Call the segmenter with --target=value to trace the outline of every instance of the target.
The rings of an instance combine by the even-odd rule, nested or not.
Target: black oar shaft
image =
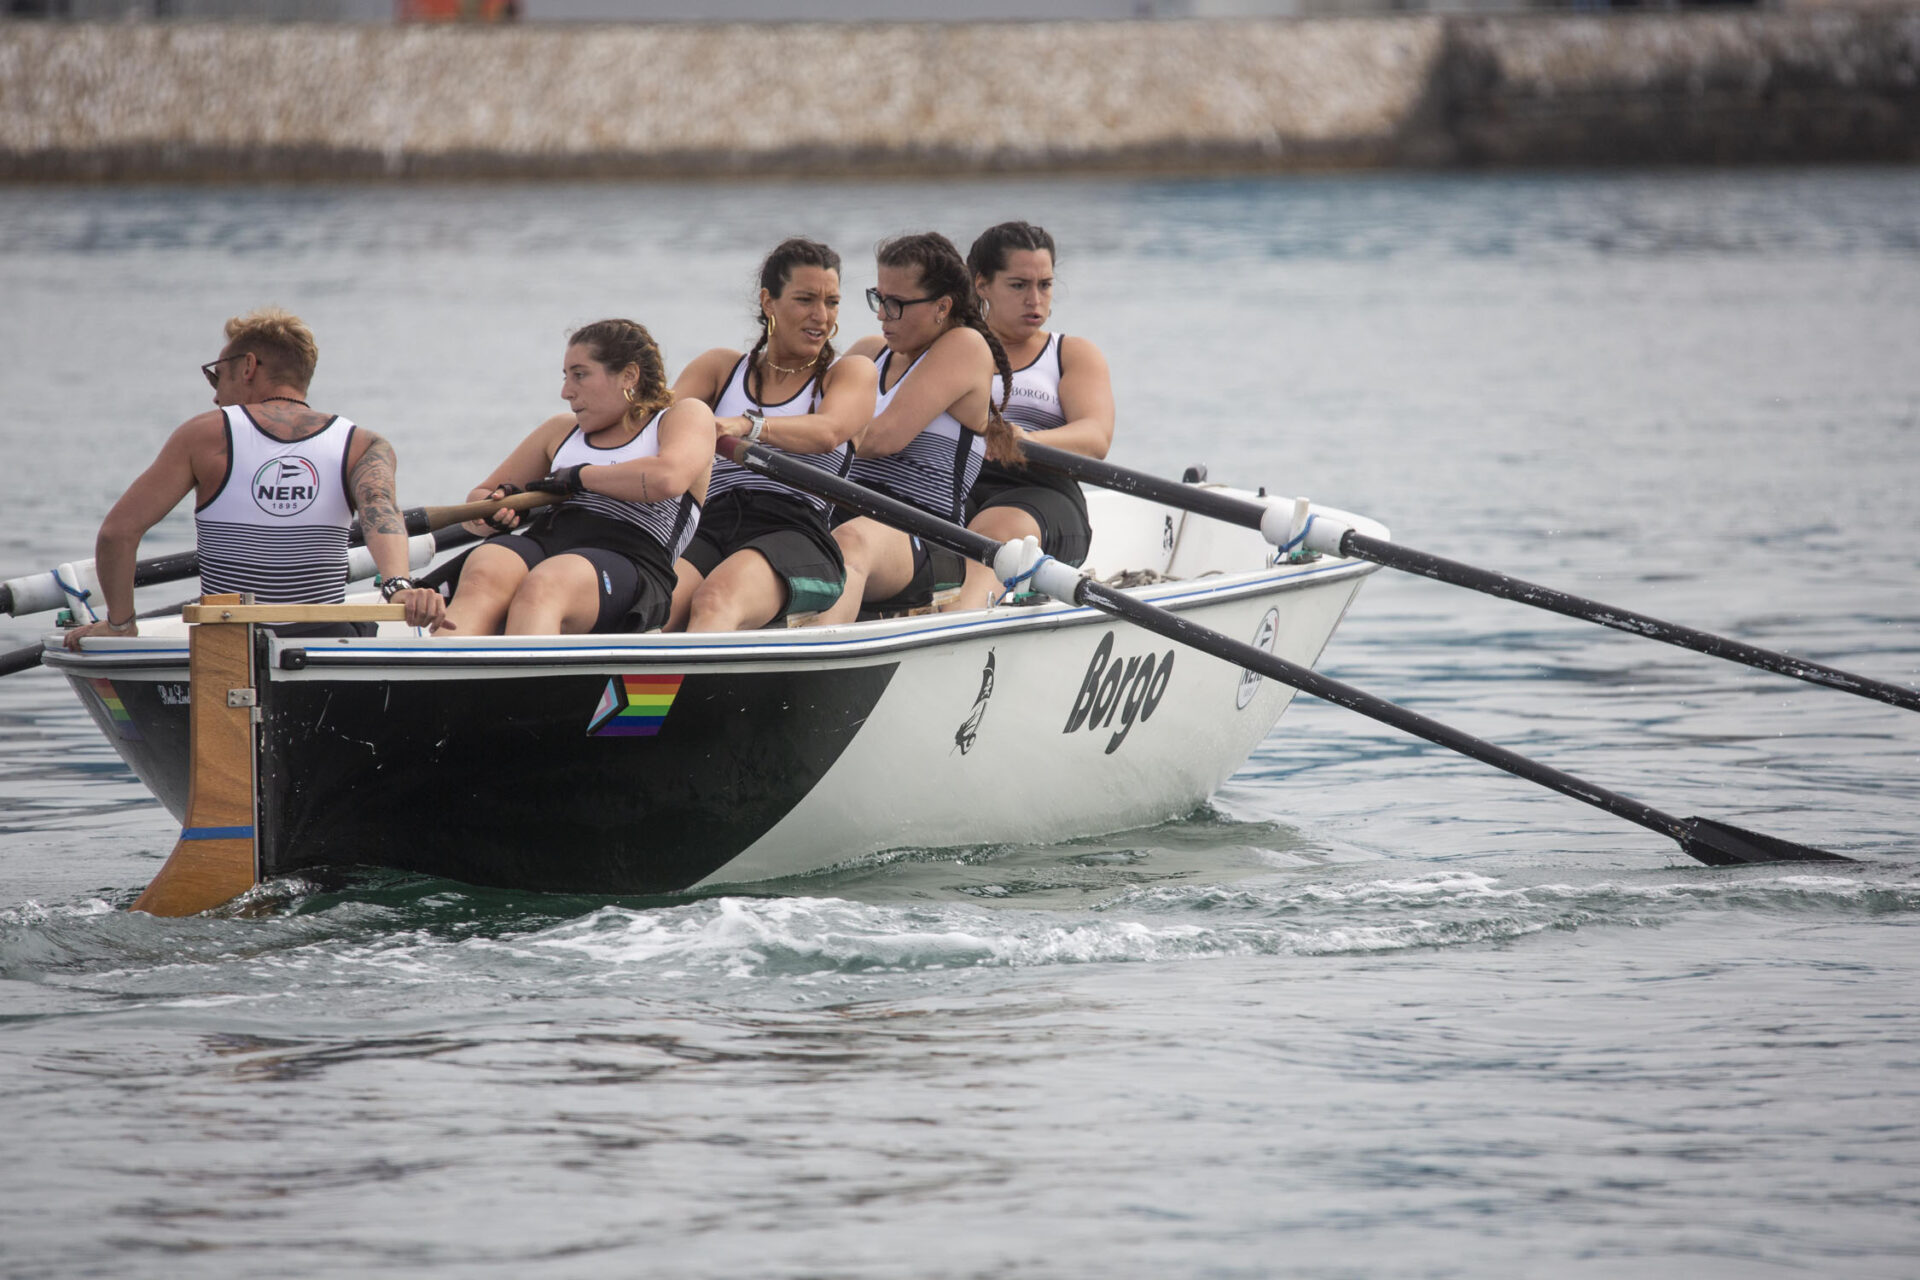
[[[1099,583],[1087,581],[1079,601],[1215,656],[1376,720],[1584,802],[1678,841],[1686,827],[1681,819],[1468,734],[1257,647],[1196,624]]]
[[[1091,607],[1478,760],[1591,805],[1675,840],[1688,855],[1710,865],[1789,860],[1853,861],[1836,854],[1700,818],[1682,819],[1475,737],[1211,629],[1083,576],[1074,586],[1072,603]],[[718,450],[736,463],[992,566],[1004,544],[814,467],[736,439],[721,439]]]
[[[1647,638],[1909,709],[1920,710],[1920,690],[1896,685],[1588,599],[1351,531],[1341,539],[1340,553]],[[1091,483],[1258,531],[1269,508],[1259,503],[1153,476],[1029,441],[1024,445],[1030,463]]]
[[[1350,531],[1341,540],[1343,554],[1615,629],[1909,709],[1920,710],[1920,690],[1909,689],[1592,600]]]

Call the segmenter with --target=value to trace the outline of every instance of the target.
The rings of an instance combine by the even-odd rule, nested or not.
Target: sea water
[[[41,669],[0,680],[0,1263],[7,1276],[1915,1276],[1920,1270],[1920,716],[1400,574],[1373,576],[1319,664],[1338,677],[1671,812],[1715,817],[1856,857],[1857,863],[1704,869],[1655,834],[1305,697],[1208,807],[1160,827],[1061,845],[905,850],[760,892],[625,901],[510,892],[402,877],[266,885],[243,910],[161,921],[123,910],[169,852],[177,829],[105,745],[62,680]],[[961,243],[1005,217],[1045,223],[1061,243],[1055,326],[1106,351],[1120,408],[1114,459],[1167,475],[1203,463],[1213,477],[1366,512],[1410,545],[1910,686],[1920,675],[1920,172],[1900,169],[1201,180],[0,190],[0,430],[8,491],[0,563],[6,576],[86,555],[101,517],[178,423],[210,403],[194,366],[217,355],[226,316],[272,302],[308,318],[323,350],[312,398],[393,440],[406,505],[454,501],[552,410],[569,329],[610,314],[651,325],[671,366],[750,337],[757,260],[782,235],[821,236],[846,255],[841,343],[876,328],[858,303],[883,235],[937,226]],[[147,537],[149,554],[191,544],[186,505]],[[46,618],[0,623],[0,646],[32,643]]]

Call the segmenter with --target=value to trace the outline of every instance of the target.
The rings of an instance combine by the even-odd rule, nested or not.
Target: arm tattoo
[[[395,490],[396,457],[392,446],[380,436],[370,434],[370,441],[359,462],[350,471],[349,482],[364,532],[405,535],[405,523],[397,505]]]

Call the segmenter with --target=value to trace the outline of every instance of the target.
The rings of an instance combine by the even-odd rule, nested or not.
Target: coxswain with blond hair
[[[345,599],[350,529],[356,510],[388,600],[405,605],[410,625],[441,624],[445,608],[438,592],[414,586],[409,577],[407,536],[395,493],[396,454],[387,440],[341,416],[312,409],[306,398],[318,356],[314,334],[297,316],[270,307],[228,320],[220,356],[200,367],[213,389],[215,410],[197,415],[176,428],[157,457],[111,508],[97,536],[95,570],[107,605],[105,616],[68,631],[64,643],[75,650],[87,636],[135,636],[134,571],[140,540],[190,492],[196,495],[195,524],[203,594],[250,592],[258,603],[337,603]],[[368,624],[293,624],[274,628],[282,635],[357,634]]]

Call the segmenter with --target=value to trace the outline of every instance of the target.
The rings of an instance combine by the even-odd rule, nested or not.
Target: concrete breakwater
[[[1920,9],[1850,12],[1604,16],[1420,16],[1353,19],[852,26],[828,24],[507,27],[0,23],[0,180],[433,178],[1311,168],[1332,166],[1920,160]]]

